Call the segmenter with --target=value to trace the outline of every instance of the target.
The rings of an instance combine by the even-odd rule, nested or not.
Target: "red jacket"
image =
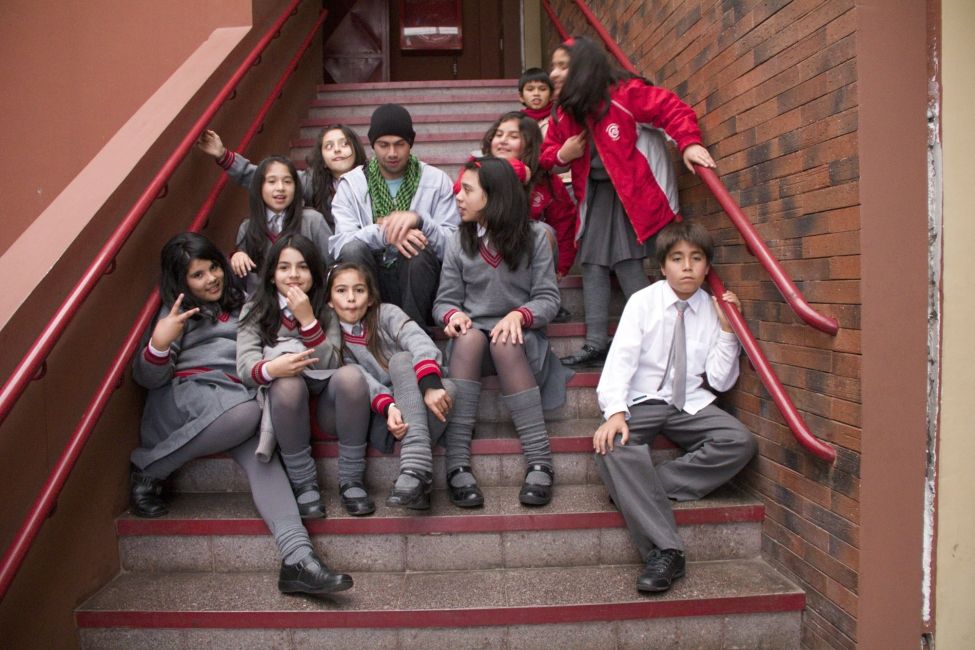
[[[703,142],[694,110],[669,90],[648,85],[639,78],[624,80],[610,91],[611,103],[605,115],[595,122],[587,118],[585,130],[589,132],[589,141],[595,146],[640,242],[644,242],[676,217],[664,193],[655,180],[647,160],[637,147],[638,124],[647,123],[662,129],[674,140],[681,151],[690,145]],[[583,127],[559,108],[556,119],[551,120],[542,148],[540,163],[544,169],[565,165],[558,157],[558,152],[565,140],[583,131]],[[590,167],[590,153],[588,147],[583,155],[570,163],[573,180],[573,191],[579,206],[585,206],[586,182]],[[585,216],[580,209],[579,232]]]
[[[555,231],[558,248],[558,259],[557,272],[565,276],[573,264],[576,254],[575,234],[578,222],[578,208],[568,193],[561,179],[555,174],[544,174],[532,189],[529,198],[530,217],[535,220],[540,220],[550,225]]]

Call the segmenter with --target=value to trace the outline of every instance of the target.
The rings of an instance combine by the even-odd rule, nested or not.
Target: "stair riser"
[[[223,492],[249,492],[249,486],[245,475],[232,459],[225,457],[215,457],[195,460],[179,470],[173,477],[171,483],[173,491],[179,493]],[[472,455],[472,466],[480,484],[484,486],[520,486],[524,476],[524,461],[521,454]],[[584,484],[597,485],[601,483],[592,453],[557,453],[552,456],[555,464],[556,485]],[[399,456],[370,456],[367,461],[365,481],[370,490],[383,493],[392,485],[399,473]],[[318,475],[324,482],[324,489],[333,492],[337,491],[337,458],[319,458],[317,462]],[[444,455],[434,455],[434,487],[441,490],[445,485]],[[654,462],[662,462],[676,455],[677,450],[653,450]]]
[[[641,563],[625,528],[617,528],[527,531],[485,533],[346,535],[312,535],[317,549],[330,565],[347,572],[466,570],[478,569],[575,566],[621,563]],[[280,563],[272,537],[265,535],[133,536],[120,538],[120,554],[123,570],[135,572],[192,571],[203,572],[274,571]],[[704,561],[753,558],[760,553],[761,524],[756,521],[717,524],[680,526],[690,561]]]
[[[465,140],[438,142],[416,142],[412,149],[412,153],[417,156],[419,160],[423,161],[433,157],[452,156],[462,158],[469,157],[475,149],[479,149],[480,140]],[[296,160],[304,160],[312,152],[312,147],[305,146],[291,148],[289,156]]]
[[[406,103],[402,104],[410,113],[414,117],[421,115],[438,115],[443,114],[452,115],[462,113],[492,114],[499,116],[506,112],[519,110],[522,106],[516,101],[476,101],[460,103]],[[335,115],[354,116],[371,116],[375,109],[377,104],[365,104],[356,106],[312,106],[307,116],[314,119],[325,119]],[[484,125],[485,129],[490,123]]]
[[[801,612],[738,614],[726,616],[679,617],[579,623],[452,628],[363,629],[359,628],[254,630],[204,629],[113,629],[85,628],[80,630],[80,645],[84,649],[175,648],[223,647],[298,648],[363,648],[397,650],[440,648],[476,648],[488,650],[534,650],[541,647],[557,647],[561,650],[645,650],[649,648],[701,648],[784,649],[800,647]]]
[[[396,103],[403,104],[412,100],[436,97],[455,97],[459,95],[464,96],[475,102],[479,97],[495,97],[501,94],[510,95],[513,101],[517,101],[517,83],[513,81],[507,84],[471,87],[462,89],[447,87],[441,87],[402,89],[391,90],[385,89],[327,90],[318,90],[316,100],[341,101],[357,100],[362,103],[375,107],[385,103]]]
[[[440,121],[424,122],[414,121],[414,129],[417,134],[438,134],[455,133],[482,132],[490,126],[491,121],[474,121],[459,120],[455,121]],[[357,134],[364,138],[367,137],[369,127],[368,116],[360,118],[350,125]],[[313,139],[317,137],[323,125],[308,126],[300,127],[299,137],[303,139]],[[350,115],[333,111],[326,116],[334,120],[346,118]],[[363,145],[370,154],[370,149],[367,141]]]

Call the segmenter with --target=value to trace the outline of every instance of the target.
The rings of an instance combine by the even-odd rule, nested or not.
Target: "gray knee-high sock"
[[[339,443],[338,447],[339,451],[338,466],[339,486],[352,482],[363,482],[366,465],[366,444],[356,445],[347,445]],[[351,498],[359,498],[367,496],[367,493],[359,488],[352,488],[342,494]]]
[[[389,372],[392,379],[394,396],[397,404],[408,427],[402,442],[400,454],[400,470],[409,469],[432,473],[432,455],[430,433],[428,426],[427,410],[417,382],[411,356],[406,352],[394,354],[389,362]],[[419,484],[419,480],[409,475],[401,475],[396,482],[396,488],[409,489]]]
[[[505,405],[511,413],[512,420],[520,439],[524,455],[528,465],[539,464],[553,469],[552,456],[545,424],[539,387],[534,387],[514,394],[502,396]],[[549,475],[543,472],[533,471],[526,477],[526,481],[535,484],[548,485],[551,481]]]
[[[280,555],[285,564],[295,564],[313,553],[314,549],[307,531],[301,523],[300,519],[295,520],[289,519],[283,520],[274,520],[267,522],[278,547]]]
[[[477,409],[481,391],[481,382],[463,379],[452,379],[457,391],[445,434],[446,446],[446,469],[448,473],[453,469],[463,466],[469,466],[471,461],[470,449],[474,423],[476,419]],[[455,487],[474,484],[474,476],[465,472],[455,476],[452,481]]]
[[[611,293],[610,286],[610,268],[592,264],[583,264],[583,295],[585,312],[586,332],[586,343],[599,350],[605,350],[608,346],[609,305]]]
[[[294,486],[300,486],[309,483],[318,483],[315,464],[311,454],[311,447],[308,446],[294,454],[286,454],[282,451],[280,455],[290,482]],[[301,494],[298,498],[298,503],[309,503],[319,499],[320,495],[312,490]]]

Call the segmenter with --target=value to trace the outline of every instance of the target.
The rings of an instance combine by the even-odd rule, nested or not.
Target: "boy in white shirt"
[[[664,279],[634,294],[626,304],[597,387],[598,402],[605,419],[593,437],[597,466],[611,497],[619,509],[646,566],[636,583],[638,591],[665,592],[685,571],[683,542],[677,531],[670,500],[697,500],[736,476],[758,449],[752,435],[738,420],[712,403],[717,397],[704,386],[704,374],[710,387],[717,391],[728,391],[738,378],[739,343],[716,300],[701,289],[712,258],[713,242],[705,228],[688,222],[672,222],[657,234],[657,257]],[[686,452],[682,456],[654,467],[649,446],[658,433],[663,433]],[[738,297],[728,290],[721,298],[741,309]]]

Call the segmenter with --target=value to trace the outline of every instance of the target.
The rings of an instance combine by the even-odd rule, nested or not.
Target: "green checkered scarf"
[[[420,166],[417,158],[411,155],[406,167],[404,180],[395,198],[391,197],[388,186],[380,171],[378,162],[375,158],[371,159],[366,166],[366,174],[369,194],[371,198],[374,222],[394,211],[405,211],[409,209],[419,184],[420,176]]]

